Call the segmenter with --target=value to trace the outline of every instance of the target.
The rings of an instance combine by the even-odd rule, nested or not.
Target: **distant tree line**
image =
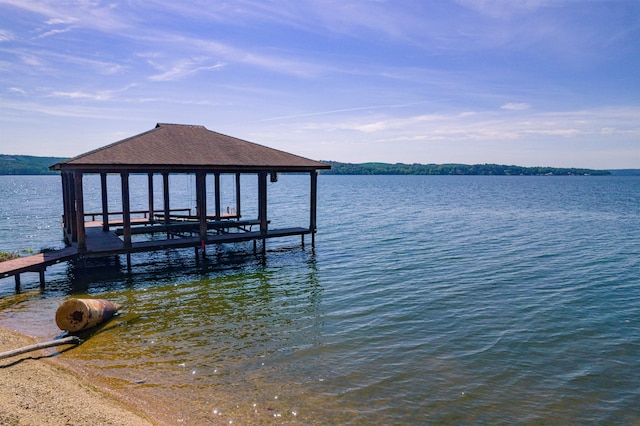
[[[0,154],[0,175],[39,175],[56,174],[59,172],[51,171],[49,170],[49,166],[64,160],[67,158],[53,157],[25,156],[26,155],[6,155]]]
[[[321,174],[350,175],[469,175],[524,176],[579,175],[596,175],[601,176],[610,175],[611,172],[604,170],[596,170],[576,168],[530,167],[515,166],[511,165],[481,164],[470,165],[462,164],[408,164],[398,163],[394,164],[382,163],[364,163],[358,164],[323,161],[333,167],[329,170],[323,170]]]
[[[496,175],[500,176],[517,175],[533,176],[556,175],[592,175],[596,176],[613,175],[640,175],[640,170],[636,169],[614,170],[597,170],[576,168],[526,167],[510,165],[484,164],[467,165],[463,164],[410,164],[398,163],[394,164],[374,162],[356,164],[331,161],[322,161],[332,166],[331,170],[323,170],[321,174],[346,175]],[[45,157],[18,155],[6,155],[0,154],[0,175],[37,175],[56,174],[59,172],[49,171],[49,166],[67,159],[60,157]]]
[[[612,170],[610,171],[613,176],[640,176],[640,169],[615,169],[617,170]]]

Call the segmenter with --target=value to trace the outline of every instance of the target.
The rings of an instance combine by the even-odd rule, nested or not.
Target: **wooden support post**
[[[67,174],[63,172],[61,174],[62,191],[63,205],[63,229],[65,238],[65,242],[67,240],[69,232],[69,220],[70,216],[69,211],[69,201],[67,187],[68,183]]]
[[[169,176],[168,172],[162,172],[163,182],[163,188],[164,210],[164,223],[168,226],[170,222],[170,210],[169,187]],[[170,232],[167,226],[167,238],[171,237],[170,236]]]
[[[103,172],[104,173],[100,173],[101,182],[102,202],[102,211],[103,221],[102,228],[105,232],[109,231],[109,223],[108,200],[107,177],[107,174]]]
[[[316,170],[310,172],[310,220],[309,229],[311,233],[311,244],[313,248],[315,244],[315,234],[317,227],[316,219],[317,203],[317,177],[318,175]]]
[[[152,172],[148,173],[148,198],[149,220],[153,222],[154,212],[154,191],[153,178],[154,174]]]
[[[14,276],[15,280],[15,287],[16,293],[18,293],[20,292],[21,282],[20,274],[17,274]]]
[[[207,223],[207,214],[206,191],[206,172],[196,172],[196,202],[199,219],[199,236],[204,248],[204,244],[207,239],[207,232],[208,228]]]
[[[215,218],[216,220],[220,220],[221,216],[221,201],[220,178],[220,174],[221,173],[217,172],[214,174],[215,178]]]
[[[78,241],[78,230],[76,218],[76,196],[75,181],[72,173],[67,173],[67,199],[69,202],[67,218],[67,226],[69,230],[69,244]]]
[[[45,288],[45,268],[43,268],[39,270],[40,288],[42,290],[46,289]]]
[[[76,221],[77,233],[78,251],[82,252],[86,251],[86,236],[84,220],[83,186],[83,176],[82,172],[74,172],[75,201],[76,209],[75,207]]]
[[[260,222],[260,234],[262,238],[262,253],[265,254],[266,252],[266,237],[268,233],[267,202],[267,174],[266,170],[265,172],[259,172],[258,176],[259,180],[258,185],[258,218]]]
[[[260,222],[260,230],[261,236],[266,237],[268,231],[267,204],[267,172],[259,172],[258,177],[258,218]]]
[[[236,211],[236,215],[239,219],[241,216],[241,199],[240,201],[241,193],[241,175],[240,173],[236,173],[235,184],[235,189]]]
[[[130,205],[129,182],[129,172],[121,172],[121,186],[122,200],[123,222],[123,230],[124,246],[128,248],[132,246],[131,235],[131,214]]]

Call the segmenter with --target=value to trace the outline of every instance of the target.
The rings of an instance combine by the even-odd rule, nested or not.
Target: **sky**
[[[602,169],[640,168],[640,0],[139,0],[0,0],[0,154],[71,157],[154,128],[157,123],[192,124],[313,159],[349,162],[502,164],[528,166],[579,167]]]

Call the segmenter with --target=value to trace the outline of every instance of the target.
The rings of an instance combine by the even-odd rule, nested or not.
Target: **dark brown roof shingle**
[[[329,165],[292,154],[208,130],[204,126],[160,123],[153,129],[56,164],[50,168],[57,170],[79,169],[89,171],[129,170],[133,172],[154,170],[185,171],[200,169],[208,169],[226,171],[255,171],[262,170],[285,171],[308,171],[331,168]]]

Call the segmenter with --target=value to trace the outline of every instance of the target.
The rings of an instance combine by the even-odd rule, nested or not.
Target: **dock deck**
[[[69,260],[75,257],[78,253],[76,247],[66,247],[60,250],[46,252],[24,257],[8,260],[0,263],[0,278],[4,278],[12,275],[19,274],[23,272],[31,272],[38,271],[51,265]]]
[[[65,248],[0,262],[0,279],[14,276],[17,290],[20,286],[20,274],[27,272],[38,272],[40,276],[40,287],[44,288],[44,272],[48,266],[59,263],[79,258],[93,258],[160,250],[172,248],[186,248],[191,247],[200,248],[203,243],[199,236],[193,236],[185,234],[171,233],[177,229],[184,228],[185,224],[172,227],[172,225],[145,225],[142,220],[135,228],[135,234],[151,234],[159,232],[170,232],[170,238],[157,240],[134,241],[127,247],[122,239],[118,235],[122,233],[117,229],[108,231],[103,230],[101,221],[86,222],[86,250],[80,251],[75,243]],[[244,227],[253,223],[249,221],[237,221],[230,220],[225,227],[216,222],[211,228],[218,233],[208,234],[204,245],[231,243],[262,240],[273,238],[299,235],[303,237],[311,233],[310,229],[301,227],[278,229],[271,229],[264,235],[257,231],[253,231]],[[233,228],[238,232],[227,232]]]

